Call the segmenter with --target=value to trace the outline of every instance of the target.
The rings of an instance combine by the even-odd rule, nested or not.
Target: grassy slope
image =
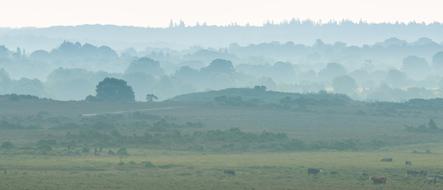
[[[442,184],[431,185],[425,183],[424,178],[405,178],[404,160],[411,160],[414,164],[413,169],[437,172],[443,170],[443,163],[439,161],[443,158],[443,154],[422,155],[393,150],[388,152],[309,152],[287,153],[254,153],[232,154],[203,154],[195,153],[147,151],[130,150],[139,153],[122,159],[127,163],[122,166],[118,166],[119,158],[115,157],[96,157],[92,156],[70,157],[46,156],[18,156],[0,157],[0,168],[7,168],[7,174],[0,174],[0,189],[46,189],[50,190],[91,189],[230,189],[337,189],[375,189],[366,176],[360,176],[363,172],[373,175],[384,175],[388,177],[388,183],[385,189],[400,189],[407,190],[427,188],[434,189],[443,188]],[[318,167],[323,169],[323,173],[316,177],[308,176],[305,171],[309,167]],[[386,155],[395,158],[393,163],[383,163],[378,160]],[[153,162],[157,168],[145,168],[141,162],[148,160]],[[237,176],[227,176],[223,173],[223,169],[231,169],[236,171]],[[135,164],[129,164],[129,160],[135,162]]]
[[[403,124],[418,125],[427,122],[429,118],[434,118],[439,125],[443,118],[440,109],[427,110],[421,108],[391,109],[357,106],[344,106],[332,107],[312,106],[305,110],[291,110],[260,107],[246,107],[168,102],[155,104],[138,103],[134,104],[111,104],[76,102],[31,101],[7,102],[0,102],[0,115],[32,115],[43,111],[72,118],[80,118],[81,113],[97,113],[171,107],[176,108],[145,111],[156,115],[171,116],[178,122],[201,121],[207,129],[222,129],[236,127],[246,130],[259,132],[263,130],[286,132],[291,136],[305,140],[331,139],[355,137],[362,139],[378,139],[414,142],[419,144],[389,147],[379,151],[363,152],[327,152],[259,153],[225,154],[142,150],[130,149],[130,156],[123,158],[124,166],[117,165],[121,158],[113,156],[63,156],[21,155],[8,154],[0,155],[0,190],[31,189],[35,190],[120,189],[286,189],[310,189],[314,190],[325,189],[339,190],[356,189],[375,189],[368,179],[359,175],[363,172],[373,175],[384,175],[389,178],[385,189],[413,190],[418,189],[443,189],[442,183],[434,185],[426,184],[424,178],[405,178],[404,160],[413,161],[413,169],[441,173],[443,169],[443,144],[424,144],[420,141],[442,140],[439,134],[411,134],[403,130]],[[30,130],[4,130],[0,132],[0,139],[14,141],[36,141],[49,135],[64,135],[66,131],[58,131],[43,129]],[[306,167],[321,167],[325,172],[316,177],[307,176]],[[412,150],[432,149],[433,154],[412,154]],[[236,177],[223,175],[223,169],[234,169],[237,173]],[[145,168],[141,161],[152,161],[157,168]],[[393,157],[395,162],[389,163],[378,162],[382,157]],[[329,174],[334,170],[339,174]],[[128,164],[132,160],[136,164]]]
[[[364,105],[360,103],[348,105],[314,105],[302,110],[283,109],[268,107],[225,106],[187,102],[171,101],[151,104],[143,103],[125,104],[107,103],[70,102],[49,101],[45,100],[37,101],[5,101],[0,99],[0,115],[21,116],[40,114],[44,112],[55,116],[59,115],[75,119],[81,119],[80,114],[125,112],[138,111],[156,115],[171,117],[177,122],[203,122],[205,129],[216,129],[239,128],[246,131],[261,132],[265,130],[275,132],[285,132],[291,137],[307,141],[356,138],[354,139],[370,140],[375,139],[403,143],[407,141],[411,143],[432,142],[441,140],[441,134],[425,134],[409,133],[404,130],[404,125],[416,126],[425,123],[432,117],[439,125],[443,125],[443,109],[426,109],[410,107],[404,108],[390,108]],[[38,129],[23,131],[8,130],[0,133],[0,138],[8,140],[20,139],[36,141],[49,134],[65,134],[65,132]],[[288,93],[270,92],[265,92],[285,97]],[[196,94],[197,97],[206,96],[215,92]],[[238,94],[239,89],[230,89]],[[200,99],[195,97],[191,99]]]

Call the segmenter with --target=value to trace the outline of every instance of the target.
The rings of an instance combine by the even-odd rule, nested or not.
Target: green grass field
[[[143,190],[149,189],[158,190],[208,189],[215,190],[235,189],[248,190],[325,190],[387,189],[398,190],[443,190],[443,180],[430,184],[427,177],[443,174],[443,135],[440,131],[419,133],[405,130],[405,125],[416,126],[426,124],[432,118],[440,127],[443,120],[442,109],[402,108],[388,109],[384,107],[355,105],[349,106],[309,106],[302,110],[265,107],[232,106],[208,104],[193,104],[168,102],[148,104],[144,103],[124,104],[73,102],[16,101],[12,102],[0,102],[0,143],[8,141],[15,146],[11,149],[0,149],[0,190]],[[322,141],[326,142],[347,139],[357,139],[365,145],[374,140],[385,142],[383,146],[364,146],[353,149],[315,148],[303,150],[275,149],[282,141],[261,141],[250,137],[265,131],[285,134],[290,138],[298,139],[308,144]],[[245,132],[231,133],[253,139],[247,142],[237,138],[225,140],[225,131],[235,127]],[[369,176],[387,176],[387,183],[383,186],[373,185]],[[427,176],[407,177],[406,170],[427,171]],[[202,135],[195,141],[185,138],[196,132],[212,131],[212,135]],[[52,149],[42,152],[41,140],[53,140]],[[109,154],[109,150],[117,151],[121,147],[127,148],[129,156]],[[321,168],[322,172],[315,176],[308,176],[307,168]],[[190,149],[194,146],[214,146],[207,149]],[[393,158],[393,162],[380,162],[384,157]],[[97,155],[92,151],[99,147],[105,149]],[[202,123],[188,128],[186,122]],[[33,126],[39,126],[34,128],[14,128],[18,126]],[[100,137],[105,143],[90,141]],[[225,174],[225,170],[235,171],[235,175]],[[404,166],[407,160],[412,162],[412,166]],[[182,141],[173,141],[175,137],[186,139]],[[168,121],[156,126],[156,121]],[[167,139],[163,141],[147,141],[153,139]],[[251,147],[242,148],[242,142]],[[91,149],[82,153],[84,147]],[[262,149],[263,145],[273,145]],[[217,149],[218,145],[227,149]],[[219,139],[213,141],[207,137]],[[180,147],[181,143],[188,145]]]
[[[285,153],[259,153],[209,154],[189,152],[130,150],[131,156],[122,158],[109,156],[62,156],[4,155],[0,156],[0,167],[3,171],[0,175],[0,189],[9,190],[25,189],[40,190],[117,189],[256,189],[341,189],[376,189],[380,187],[372,184],[368,177],[361,174],[388,176],[388,181],[384,189],[412,190],[421,189],[443,189],[443,183],[428,184],[424,177],[406,177],[404,161],[409,160],[414,162],[410,169],[438,172],[443,170],[443,148],[432,154],[416,154],[406,151],[407,147],[402,149],[368,152],[332,152],[328,151]],[[307,167],[314,167],[321,168],[322,172],[316,176],[308,176]],[[387,156],[391,157],[395,160],[391,163],[380,162],[380,159]],[[225,175],[223,171],[227,169],[236,171],[236,176]],[[143,161],[151,161],[155,167],[145,167]]]

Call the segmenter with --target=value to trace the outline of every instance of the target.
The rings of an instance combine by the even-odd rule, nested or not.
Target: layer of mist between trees
[[[363,100],[402,101],[414,98],[433,98],[441,96],[442,79],[439,74],[443,67],[443,46],[427,38],[421,38],[414,42],[408,42],[394,38],[390,38],[383,42],[361,46],[352,46],[342,43],[327,44],[319,40],[311,46],[297,44],[273,42],[243,46],[233,44],[227,48],[217,49],[196,47],[184,50],[152,48],[140,51],[129,49],[118,52],[106,46],[65,42],[51,51],[39,50],[29,53],[19,48],[15,52],[4,47],[0,48],[0,94],[28,94],[60,100],[81,100],[90,95],[94,96],[97,84],[105,78],[123,79],[133,88],[136,100],[143,101],[148,93],[163,100],[182,94],[203,91],[238,87],[265,86],[268,90],[304,93],[324,91],[345,94],[354,99]]]

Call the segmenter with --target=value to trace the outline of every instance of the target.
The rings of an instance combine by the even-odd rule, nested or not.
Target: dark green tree
[[[120,160],[120,163],[118,164],[123,163],[123,158],[129,155],[129,154],[126,148],[119,148],[116,153],[118,156]]]
[[[128,85],[126,81],[120,79],[112,78],[105,78],[103,81],[99,82],[99,83],[96,88],[96,93],[98,94],[94,97],[88,97],[87,100],[105,101],[110,102],[133,102],[135,101],[135,97],[134,92],[131,86]]]

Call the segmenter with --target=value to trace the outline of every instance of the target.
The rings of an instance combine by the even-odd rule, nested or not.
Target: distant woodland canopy
[[[46,28],[0,28],[0,41],[9,47],[22,47],[33,51],[39,49],[51,49],[64,40],[87,42],[95,44],[100,44],[104,43],[116,49],[123,49],[131,47],[138,49],[143,49],[148,47],[182,49],[197,46],[220,48],[228,46],[232,43],[244,44],[256,44],[275,41],[284,42],[291,41],[305,45],[314,43],[318,38],[331,43],[338,41],[354,45],[370,44],[393,37],[409,41],[413,41],[421,37],[426,37],[439,42],[443,41],[441,34],[443,23],[432,23],[428,24],[415,22],[403,23],[369,23],[364,21],[356,22],[346,20],[325,22],[292,19],[278,23],[270,21],[259,26],[231,24],[224,26],[216,26],[203,23],[192,26],[187,25],[183,22],[171,23],[169,27],[165,28],[141,27],[102,25],[58,26]]]
[[[61,100],[81,100],[90,95],[95,96],[97,85],[106,78],[113,78],[125,81],[132,89],[135,101],[151,101],[154,97],[163,100],[183,94],[202,91],[263,86],[272,91],[303,93],[315,93],[321,91],[344,94],[353,99],[375,101],[404,101],[415,98],[435,98],[442,97],[443,79],[440,73],[443,69],[443,44],[437,41],[441,36],[436,36],[436,31],[443,27],[440,23],[426,25],[417,23],[401,24],[375,24],[346,22],[321,24],[310,22],[291,21],[286,23],[276,24],[269,23],[262,27],[250,26],[228,26],[224,27],[208,26],[172,26],[168,28],[148,28],[142,29],[111,26],[101,26],[55,27],[43,29],[0,29],[0,39],[8,38],[0,48],[0,94],[27,94]],[[165,31],[167,35],[186,33],[189,38],[179,38],[185,41],[193,39],[194,45],[202,42],[186,32],[193,31],[202,32],[205,27],[208,33],[224,32],[226,39],[233,39],[232,43],[221,46],[204,47],[200,46],[177,48],[167,43],[155,44],[147,43],[141,48],[130,40],[124,48],[101,34],[105,31],[113,31],[117,39],[125,28],[128,34],[139,34],[127,38],[145,39],[140,31],[161,35],[159,31]],[[41,37],[56,31],[66,35],[64,39],[75,39],[85,33],[88,29],[97,29],[91,32],[90,41],[83,43],[62,40],[49,47],[44,46],[51,43],[36,43],[42,47],[18,46],[5,46],[13,43],[15,37],[33,32]],[[311,45],[293,42],[291,31],[304,32],[315,30],[311,37],[318,36],[322,39],[312,40]],[[233,38],[243,29],[246,35],[258,29],[261,41],[256,40],[251,43],[242,43],[242,39]],[[352,45],[341,41],[345,33],[349,42],[356,36],[365,36],[371,43],[364,45]],[[375,30],[389,31],[397,37],[390,36],[380,41],[372,35],[366,32]],[[267,40],[270,34],[277,33],[281,39]],[[320,31],[329,31],[329,37],[320,35]],[[94,45],[105,42],[112,45]],[[13,36],[8,35],[18,31],[22,31]],[[201,40],[209,37],[202,35]],[[276,31],[285,31],[284,35]],[[29,47],[31,51],[20,47]],[[174,38],[168,39],[182,42]]]

